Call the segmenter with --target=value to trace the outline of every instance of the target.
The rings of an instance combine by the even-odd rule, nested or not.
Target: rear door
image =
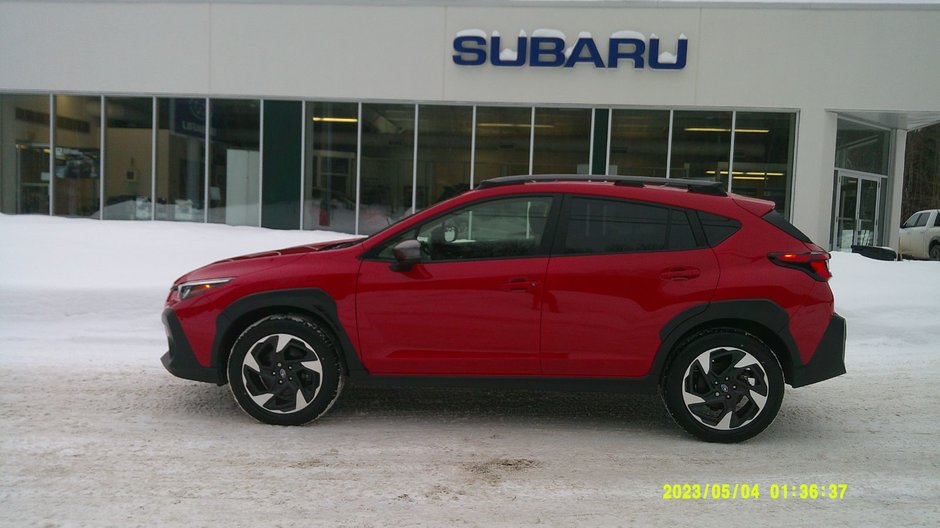
[[[562,211],[557,242],[547,269],[542,319],[541,359],[543,375],[564,377],[638,377],[647,374],[660,343],[660,330],[669,320],[690,307],[709,302],[718,279],[717,259],[693,229],[694,213],[682,209],[635,201],[568,196]]]

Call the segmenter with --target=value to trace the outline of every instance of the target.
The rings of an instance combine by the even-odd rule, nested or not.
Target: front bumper
[[[829,324],[815,352],[808,363],[800,366],[794,366],[790,381],[791,386],[795,388],[823,381],[846,373],[844,360],[846,336],[846,320],[837,314],[833,314]]]
[[[191,348],[180,323],[172,309],[165,309],[162,318],[167,335],[168,343],[168,351],[162,356],[161,361],[164,367],[172,374],[178,377],[191,380],[214,383],[218,385],[224,384],[220,370],[211,366],[207,367],[198,362]]]

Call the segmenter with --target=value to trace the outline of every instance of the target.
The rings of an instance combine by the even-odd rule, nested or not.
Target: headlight
[[[220,286],[232,280],[232,278],[219,278],[217,279],[210,279],[191,281],[174,286],[174,288],[178,293],[179,299],[182,300],[199,295],[209,290]]]

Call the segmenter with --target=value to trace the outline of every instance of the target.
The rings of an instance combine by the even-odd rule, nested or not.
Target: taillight
[[[819,251],[811,252],[787,253],[772,253],[768,255],[769,259],[775,264],[800,270],[808,274],[816,280],[824,282],[830,279],[832,276],[828,266],[828,261],[831,257],[827,252]]]

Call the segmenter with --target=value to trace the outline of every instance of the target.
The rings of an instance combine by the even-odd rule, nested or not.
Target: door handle
[[[536,283],[525,277],[515,277],[502,284],[502,289],[511,292],[525,292],[535,288]]]
[[[660,275],[660,278],[664,280],[681,281],[693,279],[699,277],[701,274],[701,270],[697,268],[687,267],[675,267],[663,270]]]

